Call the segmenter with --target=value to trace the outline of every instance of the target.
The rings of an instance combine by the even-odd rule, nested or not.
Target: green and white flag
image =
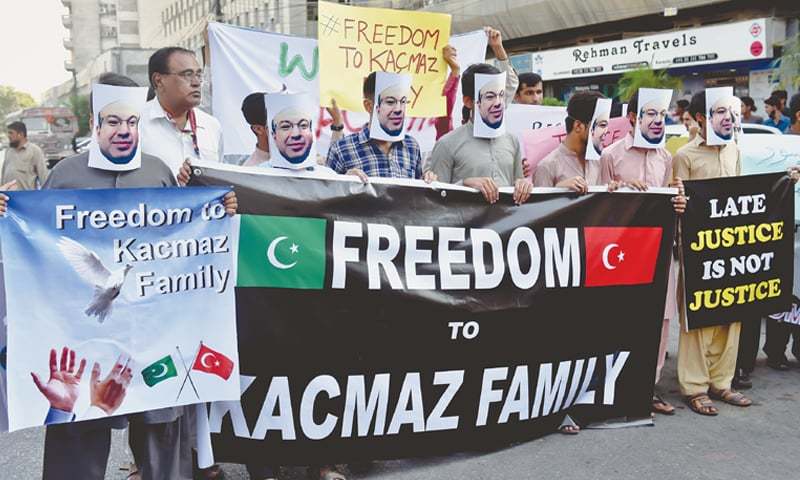
[[[149,387],[152,387],[161,382],[170,378],[179,376],[177,370],[171,355],[167,355],[146,367],[141,373],[145,384]]]
[[[241,215],[237,287],[266,287],[296,289],[322,289],[324,285],[326,254],[326,220],[318,218],[253,215]]]

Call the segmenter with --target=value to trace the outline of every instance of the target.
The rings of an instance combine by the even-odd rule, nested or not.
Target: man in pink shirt
[[[629,134],[611,145],[603,149],[600,160],[601,183],[617,182],[621,185],[626,185],[644,192],[649,187],[663,187],[674,186],[679,188],[680,195],[672,199],[676,213],[684,213],[686,200],[683,196],[683,186],[680,178],[672,179],[672,156],[665,148],[656,149],[635,147],[633,143],[633,127]],[[669,327],[669,318],[677,313],[676,290],[676,275],[677,269],[676,260],[673,255],[668,280],[667,298],[659,348],[655,382],[659,382],[666,355]],[[652,408],[654,412],[670,415],[675,413],[675,408],[656,394],[653,398]],[[638,93],[630,99],[628,106],[628,117],[632,126],[636,120]]]
[[[562,143],[538,164],[533,176],[533,187],[563,187],[572,189],[579,193],[586,193],[589,186],[602,185],[601,176],[600,161],[586,160],[585,156],[590,130],[590,125],[597,100],[604,97],[597,91],[582,91],[574,94],[570,99],[567,106],[567,116],[565,124],[567,134]]]

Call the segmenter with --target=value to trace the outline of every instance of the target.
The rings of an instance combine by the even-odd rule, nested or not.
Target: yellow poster
[[[447,72],[447,66],[443,58],[442,50],[449,40],[451,19],[450,15],[415,11],[357,7],[319,1],[318,29],[320,68],[320,102],[329,107],[331,99],[335,98],[340,108],[350,111],[363,111],[362,96],[363,79],[373,71],[412,74],[412,96],[409,100],[409,116],[422,117],[436,117],[445,115],[446,106],[442,91]]]

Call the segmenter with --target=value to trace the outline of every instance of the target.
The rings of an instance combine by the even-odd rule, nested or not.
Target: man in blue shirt
[[[419,144],[414,138],[406,134],[402,140],[392,142],[374,139],[370,139],[369,122],[358,132],[345,137],[330,145],[327,161],[328,166],[340,174],[355,174],[359,171],[371,177],[423,179],[427,182],[435,181],[435,175],[431,172],[427,172],[424,176]],[[369,112],[373,112],[376,78],[376,73],[372,72],[364,81],[362,90],[364,108]]]
[[[773,95],[765,101],[765,110],[767,114],[767,118],[764,119],[763,124],[778,129],[783,133],[787,130],[790,124],[789,118],[783,115],[781,109],[781,101],[779,97]]]

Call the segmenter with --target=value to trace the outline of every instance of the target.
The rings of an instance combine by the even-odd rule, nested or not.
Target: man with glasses
[[[639,126],[642,137],[648,142],[656,146],[661,143],[665,133],[665,121],[668,115],[667,105],[662,104],[658,99],[646,103],[641,108],[639,115]],[[630,103],[628,109],[631,111]]]
[[[365,80],[362,87],[363,105],[366,111],[370,112],[370,120],[359,132],[346,136],[330,145],[327,162],[329,167],[339,174],[355,174],[362,178],[373,177],[424,179],[419,143],[411,136],[406,134],[400,141],[387,141],[370,138],[370,126],[375,109],[374,103],[376,84],[376,72],[371,72]],[[429,173],[424,176],[425,181],[430,182],[435,180],[435,176]]]
[[[141,127],[141,135],[146,139],[142,146],[143,152],[160,158],[167,163],[176,175],[185,160],[222,161],[222,132],[220,124],[216,119],[198,108],[201,101],[201,88],[203,80],[203,72],[193,52],[179,47],[166,47],[156,51],[149,59],[148,70],[151,87],[156,96],[147,103],[142,114]]]

